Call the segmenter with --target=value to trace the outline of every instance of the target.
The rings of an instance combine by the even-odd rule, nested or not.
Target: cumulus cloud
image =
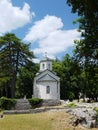
[[[59,18],[55,16],[51,16],[47,15],[48,16],[45,16],[42,20],[35,22],[33,26],[29,29],[28,33],[25,37],[24,40],[30,42],[32,42],[33,45],[35,41],[36,42],[38,43],[38,47],[33,50],[35,54],[40,54],[44,52],[48,52],[48,54],[52,56],[67,50],[69,47],[73,46],[74,41],[75,39],[79,39],[80,34],[79,33],[76,29],[70,30],[63,30],[63,26],[64,26],[62,21],[61,18]]]
[[[28,33],[24,39],[24,40],[28,41],[32,41],[41,40],[45,38],[50,34],[56,30],[60,29],[63,25],[63,22],[62,24],[61,19],[54,16],[50,16],[48,15],[46,16],[45,17],[45,18],[39,21],[35,22],[33,26],[30,28]]]
[[[31,21],[31,19],[34,14],[34,12],[31,13],[30,10],[30,6],[26,3],[24,3],[24,6],[22,8],[14,6],[12,4],[11,0],[0,0],[0,34],[12,31],[13,30],[23,26]]]

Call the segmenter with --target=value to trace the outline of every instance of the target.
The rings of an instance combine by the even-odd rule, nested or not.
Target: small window
[[[49,94],[50,92],[50,86],[47,86],[46,89],[46,93]]]
[[[48,68],[50,71],[50,64],[48,64]]]
[[[44,69],[45,68],[45,64],[42,64],[42,68]]]

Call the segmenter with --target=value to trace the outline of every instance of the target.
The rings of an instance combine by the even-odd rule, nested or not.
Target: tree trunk
[[[11,98],[14,98],[15,96],[15,90],[16,78],[16,74],[15,74],[12,79],[11,88]]]

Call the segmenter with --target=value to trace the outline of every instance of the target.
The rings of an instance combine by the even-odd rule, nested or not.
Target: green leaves
[[[40,106],[43,100],[38,98],[32,98],[28,99],[32,108],[36,108],[36,107]]]
[[[23,98],[24,96],[25,94],[27,98],[31,98],[32,97],[33,89],[33,82],[35,75],[38,71],[39,70],[37,65],[33,63],[31,63],[27,64],[25,67],[21,67],[21,68],[18,75],[16,89],[16,97],[19,98]]]
[[[4,82],[4,84],[5,87],[7,83],[7,87],[4,88],[11,88],[11,97],[14,97],[15,95],[15,87],[16,83],[17,75],[21,67],[21,66],[25,66],[28,63],[32,61],[32,58],[34,58],[33,51],[32,53],[29,49],[29,44],[24,44],[20,39],[15,36],[15,34],[8,33],[6,34],[5,35],[0,37],[0,73],[1,71],[0,76],[0,80],[1,78],[0,82]],[[5,82],[3,81],[7,81]],[[7,89],[6,91],[8,91]]]
[[[5,97],[1,97],[0,100],[0,107],[1,109],[10,110],[13,106],[14,108],[17,101],[14,99],[7,98]]]
[[[54,61],[53,63],[53,67],[54,73],[55,71],[60,78],[60,87],[61,95],[61,99],[68,99],[73,100],[74,98],[78,98],[78,97],[80,90],[80,84],[79,86],[80,80],[80,76],[79,78],[80,74],[80,68],[77,62],[75,61],[74,60],[74,59],[67,54],[66,54],[63,59],[62,61]]]
[[[98,76],[98,71],[96,69],[98,66],[98,0],[88,1],[90,0],[81,0],[83,1],[75,0],[67,0],[68,5],[72,7],[72,11],[73,13],[77,13],[79,17],[80,18],[73,23],[79,22],[79,31],[80,29],[82,39],[79,41],[75,41],[75,43],[74,56],[77,61],[78,62],[79,62],[82,69],[82,78],[84,82],[83,88],[85,89],[86,96],[93,98],[96,98],[98,94],[98,80],[96,78],[97,74]]]

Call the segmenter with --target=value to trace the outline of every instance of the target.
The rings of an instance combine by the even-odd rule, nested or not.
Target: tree
[[[79,22],[79,29],[81,32],[81,36],[84,38],[79,42],[78,42],[76,46],[79,50],[78,53],[79,51],[79,55],[81,58],[85,58],[84,57],[90,61],[91,63],[91,59],[93,59],[92,62],[98,63],[98,1],[96,0],[91,1],[87,0],[81,0],[83,1],[76,0],[72,1],[74,0],[67,0],[68,5],[71,6],[72,6],[72,12],[75,13],[77,12],[79,17],[79,19],[77,19],[77,22]]]
[[[33,62],[29,63],[24,67],[20,67],[22,68],[20,69],[17,81],[16,92],[16,97],[21,98],[25,96],[28,98],[31,98],[33,93],[33,83],[35,75],[38,71],[38,64],[32,63]]]
[[[79,30],[81,33],[81,37],[83,38],[79,41],[75,41],[75,55],[74,55],[78,61],[81,65],[83,69],[85,80],[85,85],[86,91],[85,89],[86,95],[86,96],[91,97],[96,97],[95,94],[96,93],[95,91],[98,87],[98,82],[96,78],[98,74],[98,71],[95,71],[98,66],[98,1],[96,0],[91,1],[87,0],[81,0],[83,1],[75,0],[67,0],[68,5],[72,7],[72,12],[74,13],[78,13],[79,18],[75,21],[78,22],[79,22]],[[94,76],[91,76],[92,75]]]
[[[60,78],[62,74],[62,62],[56,59],[56,60],[53,61],[53,71],[56,72],[56,73]]]
[[[53,64],[53,69],[57,74],[60,78],[60,91],[61,99],[68,99],[73,100],[71,99],[77,98],[75,99],[79,98],[79,93],[81,89],[80,84],[81,81],[79,76],[80,74],[80,68],[77,62],[67,54],[66,54],[63,59],[62,61],[54,61]]]
[[[80,68],[77,61],[75,61],[73,57],[70,57],[67,53],[63,59],[62,64],[62,73],[63,71],[62,77],[61,86],[63,90],[62,89],[62,94],[64,97],[62,98],[71,99],[69,100],[75,99],[79,99],[79,94],[81,90],[81,85],[80,87],[81,82],[80,73],[81,73]]]
[[[15,88],[17,75],[19,70],[21,66],[25,66],[29,61],[30,63],[33,57],[34,57],[33,52],[29,51],[29,44],[25,44],[19,39],[15,36],[15,34],[14,34],[9,33],[5,34],[5,36],[1,36],[0,39],[0,69],[1,73],[0,76],[1,80],[0,82],[1,82],[6,85],[3,86],[6,86],[6,91],[8,87],[11,89],[11,97],[13,98],[15,95]]]

